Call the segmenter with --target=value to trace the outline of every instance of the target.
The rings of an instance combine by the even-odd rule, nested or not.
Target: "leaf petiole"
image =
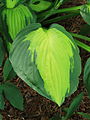
[[[81,35],[74,33],[69,33],[74,37],[78,38],[88,41],[90,41],[90,37],[84,36],[85,35]]]
[[[81,9],[82,5],[73,7],[68,8],[58,9],[52,9],[48,11],[44,12],[46,13],[40,14],[39,18],[41,18],[41,17],[43,18],[39,21],[41,22],[46,19],[52,15],[59,13],[69,12],[79,10]]]
[[[90,52],[90,46],[87,45],[75,39],[74,39],[77,45],[87,51]]]
[[[78,11],[77,13],[68,14],[68,15],[61,16],[51,19],[47,20],[42,23],[44,25],[56,22],[60,22],[59,21],[67,19],[72,17],[75,16],[79,15]]]

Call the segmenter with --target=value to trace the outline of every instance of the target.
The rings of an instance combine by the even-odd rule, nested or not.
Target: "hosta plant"
[[[84,35],[88,35],[90,30],[90,1],[88,0],[86,4],[78,6],[67,8],[61,8],[61,4],[62,5],[70,0],[13,0],[6,0],[4,1],[0,0],[0,37],[2,38],[2,42],[0,44],[0,64],[6,72],[3,72],[4,80],[11,78],[15,73],[33,89],[46,98],[51,100],[61,106],[65,99],[65,98],[69,96],[76,91],[78,86],[80,73],[81,73],[81,65],[80,52],[78,46],[82,48],[88,52],[90,52],[90,46],[78,40],[76,38],[87,40],[85,41],[90,41],[90,38]],[[79,34],[71,33],[67,31],[64,27],[59,24],[55,24],[63,20],[71,17],[80,15],[86,23],[81,29]],[[66,117],[62,117],[63,120],[67,120],[72,114],[76,109],[82,98],[82,92],[75,100],[71,105],[67,112]],[[89,85],[90,75],[89,65],[90,67],[90,60],[86,64],[84,75],[84,82],[87,90],[90,95]],[[4,59],[8,58],[7,59],[4,68],[3,66]],[[5,51],[6,57],[4,56],[3,51]],[[8,88],[6,86],[5,82],[4,88]],[[66,14],[60,14],[64,12]],[[3,43],[4,47],[1,47]],[[8,94],[6,91],[6,95]],[[73,106],[76,105],[76,107]],[[7,65],[8,62],[8,67]],[[10,84],[12,83],[7,83]]]
[[[33,24],[24,29],[16,38],[16,39],[13,43],[10,53],[10,60],[17,74],[29,85],[43,95],[57,103],[59,106],[64,101],[65,97],[66,96],[67,96],[76,90],[76,87],[78,83],[78,77],[80,74],[81,68],[80,64],[80,60],[79,51],[72,37],[62,26],[55,24],[51,25],[49,29],[42,28],[40,24]],[[18,56],[19,57],[18,64],[17,62]],[[77,68],[76,65],[76,64],[78,64]],[[62,38],[63,36],[63,40]],[[70,83],[71,81],[71,85]]]

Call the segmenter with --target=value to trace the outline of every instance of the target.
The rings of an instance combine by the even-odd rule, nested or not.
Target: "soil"
[[[10,105],[8,101],[6,101],[5,110],[0,112],[3,116],[3,120],[48,120],[53,116],[57,114],[63,115],[66,113],[62,110],[65,108],[69,106],[74,97],[80,93],[82,91],[84,92],[84,96],[82,101],[77,111],[86,113],[90,113],[90,99],[88,97],[87,92],[84,86],[83,81],[83,76],[82,78],[83,73],[83,71],[80,77],[80,81],[79,86],[77,91],[65,100],[65,101],[61,107],[59,107],[54,103],[47,99],[41,96],[36,92],[33,90],[27,85],[19,78],[12,80],[13,83],[17,85],[20,89],[24,97],[25,102],[24,103],[24,107],[25,105],[24,111],[20,111],[14,108]],[[80,29],[83,24],[85,24],[81,16],[78,16],[64,21],[63,24],[61,21],[60,24],[62,25],[69,31],[71,32],[78,33],[80,32]],[[85,63],[88,57],[90,57],[90,53],[87,52],[81,49],[80,48],[80,53],[82,61],[82,68],[84,68]],[[69,7],[83,4],[87,1],[85,0],[74,0],[70,2],[69,3],[64,5],[64,7]],[[86,120],[76,113],[68,120]],[[2,76],[2,68],[0,68],[0,76]]]

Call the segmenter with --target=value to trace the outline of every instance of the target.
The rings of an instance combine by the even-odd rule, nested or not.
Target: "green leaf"
[[[84,71],[84,80],[85,86],[87,90],[89,96],[90,98],[90,58],[89,58],[86,63]]]
[[[0,37],[0,66],[1,68],[4,58],[4,51],[5,53],[2,40]]]
[[[78,49],[72,37],[62,26],[58,25],[52,25],[48,30],[41,27],[39,27],[35,30],[34,28],[34,32],[31,28],[33,26],[31,26],[27,28],[20,34],[17,37],[13,43],[12,48],[10,54],[10,60],[14,69],[18,76],[22,78],[27,84],[42,95],[50,99],[55,102],[59,105],[61,105],[64,100],[66,95],[68,95],[75,90],[76,90],[77,85],[78,77],[80,74],[80,58]],[[76,64],[78,64],[77,68],[76,65]],[[28,29],[28,32],[25,32],[27,31]],[[22,34],[23,32],[24,34],[24,35]],[[71,87],[72,85],[73,87],[73,88]]]
[[[3,86],[4,94],[7,99],[11,104],[12,106],[20,110],[23,110],[23,104],[24,100],[23,102],[23,97],[20,91],[14,84],[7,82],[3,84]]]
[[[81,8],[80,13],[83,18],[84,19],[86,23],[90,25],[90,4],[85,4],[87,5],[83,5]]]
[[[4,110],[4,106],[5,104],[4,100],[3,93],[2,85],[0,85],[0,109],[3,110]],[[0,118],[0,120],[1,120],[1,119]]]
[[[13,69],[11,64],[8,58],[7,58],[6,62],[5,62],[3,70],[3,74],[4,80],[8,80],[6,79],[10,80],[13,79],[16,75],[16,74]]]
[[[22,4],[21,4],[17,6],[16,7],[11,9],[7,9],[7,8],[2,11],[2,20],[3,26],[6,30],[4,31],[7,31],[12,39],[13,40],[14,40],[17,34],[24,28],[28,25],[34,22],[35,22],[33,16],[33,15],[27,6],[26,6]]]
[[[81,112],[76,112],[84,118],[90,120],[90,114]]]
[[[66,120],[70,118],[76,110],[80,104],[81,101],[83,97],[83,93],[80,94],[74,98],[74,99],[70,105],[70,106],[67,111],[67,113],[64,119],[62,120]]]
[[[52,3],[48,1],[44,0],[33,0],[32,3],[31,1],[29,6],[33,9],[31,10],[33,10],[37,12],[42,12],[40,11],[46,10],[50,7]]]

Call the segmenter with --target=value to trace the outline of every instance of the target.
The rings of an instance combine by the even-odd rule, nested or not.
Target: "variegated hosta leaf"
[[[19,33],[22,29],[26,27],[26,25],[30,24],[32,22],[33,18],[32,14],[28,8],[28,7],[21,4],[16,7],[11,9],[7,9],[7,8],[3,10],[2,15],[2,21],[4,22],[3,25],[5,25],[5,29],[7,25],[7,30],[8,28],[7,33],[8,31],[10,35],[13,40],[14,40],[15,36],[16,38],[17,33]]]
[[[36,25],[31,25],[28,27],[17,36],[12,46],[10,54],[10,60],[12,64],[14,69],[18,75],[19,76],[30,86],[35,90],[39,92],[42,95],[50,99],[55,102],[59,105],[64,101],[65,97],[75,91],[78,83],[78,77],[80,74],[80,59],[77,47],[74,42],[72,37],[71,36],[62,26],[55,24],[52,25],[48,30],[43,28],[38,24],[34,24]]]

